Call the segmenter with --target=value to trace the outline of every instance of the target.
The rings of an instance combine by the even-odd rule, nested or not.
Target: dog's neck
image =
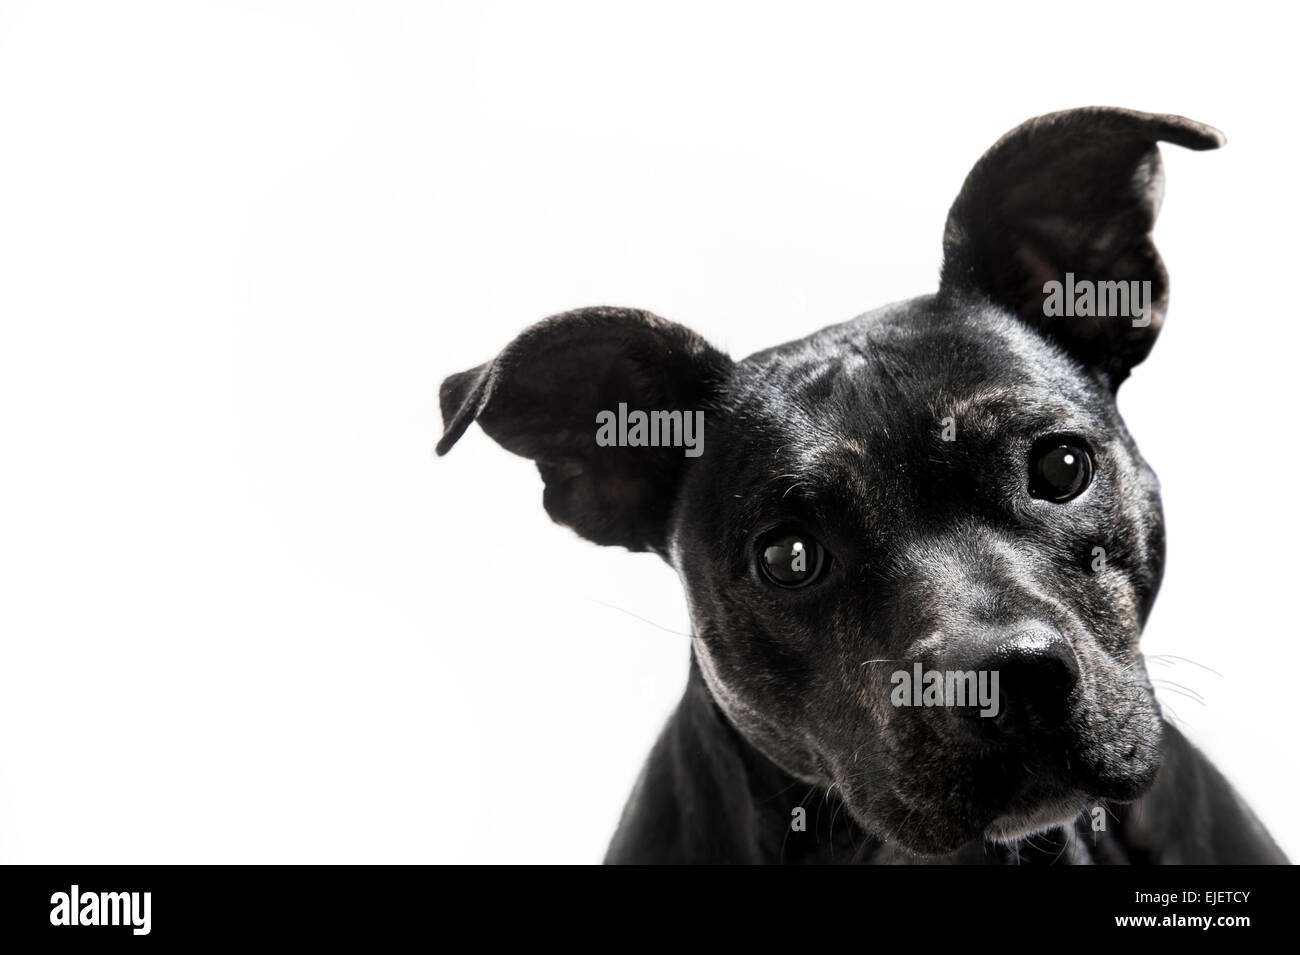
[[[606,860],[674,863],[823,864],[1084,863],[1108,861],[1117,849],[1113,839],[1060,829],[1014,846],[974,842],[944,857],[920,857],[895,844],[871,835],[854,821],[833,788],[799,781],[775,765],[734,728],[716,704],[692,655],[686,691],[654,748],[625,811]]]

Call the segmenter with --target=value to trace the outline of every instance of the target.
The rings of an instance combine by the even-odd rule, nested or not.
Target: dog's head
[[[1115,390],[1156,341],[1167,302],[1167,276],[1150,236],[1162,190],[1158,140],[1204,150],[1222,143],[1216,131],[1182,118],[1088,108],[1040,117],[1007,134],[975,165],[948,216],[940,290],[735,362],[683,327],[640,311],[595,307],[557,316],[529,328],[492,362],[446,379],[441,392],[444,454],[474,419],[504,447],[538,463],[551,516],[595,542],[658,552],[678,570],[688,597],[697,663],[717,704],[750,742],[786,772],[807,782],[836,787],[863,829],[919,852],[944,852],[976,837],[1009,839],[1067,820],[1095,798],[1131,800],[1148,788],[1158,766],[1161,723],[1137,644],[1163,570],[1163,527],[1157,483],[1116,411]],[[696,457],[680,446],[692,412],[703,411],[704,441]],[[668,412],[639,422],[634,412]]]

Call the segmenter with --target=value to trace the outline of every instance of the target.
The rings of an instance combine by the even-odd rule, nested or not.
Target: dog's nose
[[[1048,733],[1062,725],[1069,713],[1069,697],[1079,680],[1079,664],[1070,643],[1054,629],[1043,626],[983,632],[964,639],[943,655],[941,666],[946,670],[962,672],[975,671],[977,688],[982,695],[978,705],[949,706],[949,713],[959,724],[984,737],[999,736],[1025,739]]]

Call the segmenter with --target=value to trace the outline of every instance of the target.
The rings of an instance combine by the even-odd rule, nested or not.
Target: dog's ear
[[[1161,327],[1168,298],[1167,273],[1150,236],[1164,188],[1158,141],[1165,141],[1196,150],[1214,149],[1226,141],[1216,129],[1178,116],[1149,114],[1121,109],[1096,107],[1049,114],[1026,122],[1001,138],[973,167],[949,213],[945,230],[941,293],[977,292],[1008,308],[1062,346],[1116,387],[1148,354]],[[1075,282],[1150,282],[1149,313],[1135,321],[1122,317],[1077,317],[1045,314],[1048,281],[1065,283],[1070,272]]]
[[[667,524],[677,485],[692,458],[680,447],[598,446],[598,413],[616,412],[621,402],[631,411],[704,412],[733,365],[730,359],[687,328],[640,310],[589,307],[548,318],[524,331],[491,362],[447,378],[439,391],[445,431],[435,450],[445,455],[474,420],[505,449],[535,461],[545,484],[543,504],[553,519],[596,543],[667,555]]]

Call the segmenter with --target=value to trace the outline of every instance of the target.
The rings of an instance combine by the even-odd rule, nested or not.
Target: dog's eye
[[[1057,439],[1040,444],[1031,456],[1030,492],[1033,496],[1061,503],[1075,498],[1087,488],[1093,475],[1093,462],[1087,450],[1077,444]]]
[[[775,532],[764,539],[759,549],[758,563],[763,575],[771,582],[783,588],[799,588],[812,583],[820,575],[824,561],[824,552],[820,544],[807,533],[787,531]]]

